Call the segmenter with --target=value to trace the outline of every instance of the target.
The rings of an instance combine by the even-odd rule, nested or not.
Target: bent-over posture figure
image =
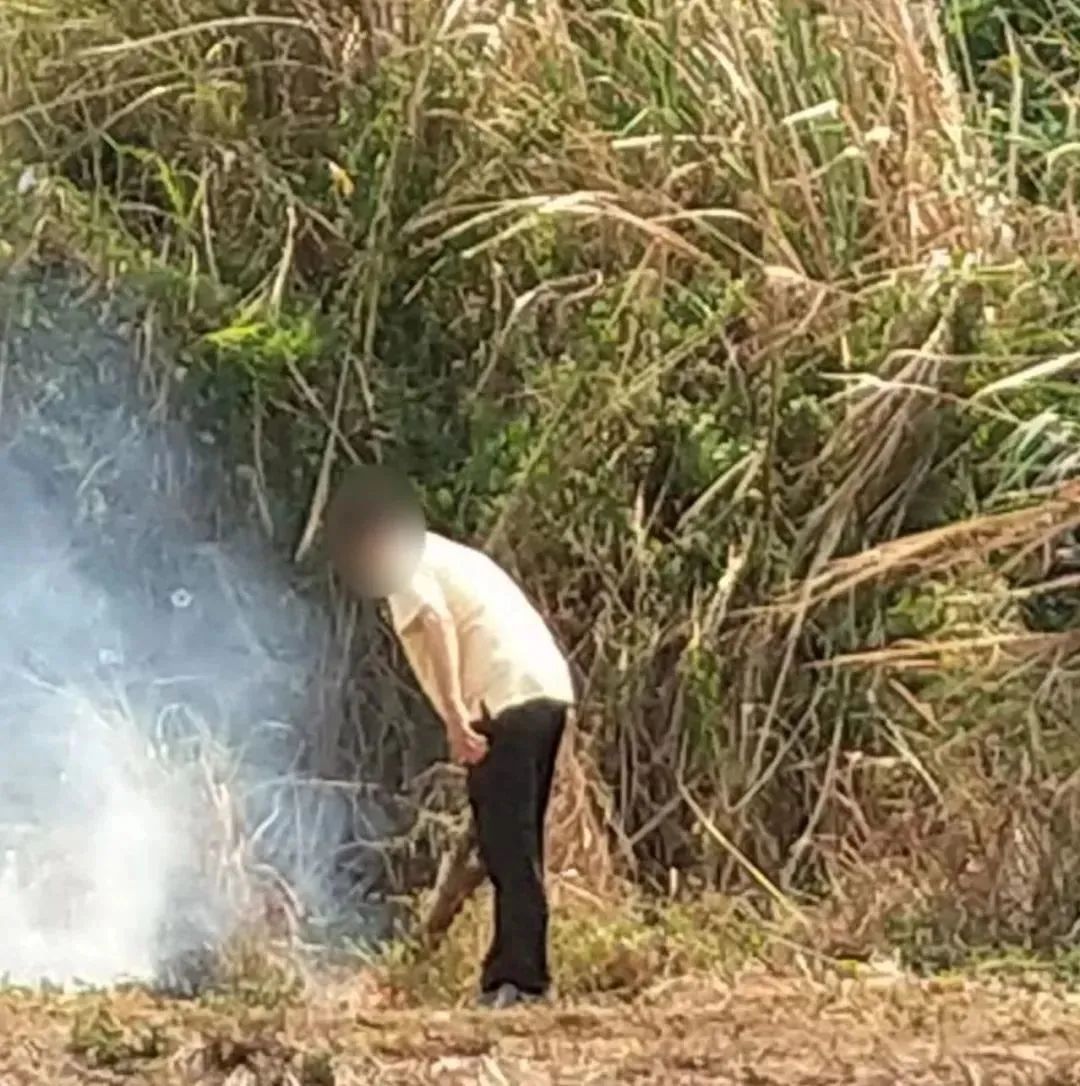
[[[550,984],[548,960],[548,911],[543,879],[543,834],[558,749],[574,697],[570,668],[547,626],[513,579],[483,553],[423,529],[400,505],[371,492],[343,487],[336,496],[328,519],[333,562],[348,582],[387,601],[393,626],[420,685],[444,723],[452,756],[468,767],[468,789],[481,855],[495,890],[494,936],[481,973],[481,1002],[498,1008],[545,996]]]

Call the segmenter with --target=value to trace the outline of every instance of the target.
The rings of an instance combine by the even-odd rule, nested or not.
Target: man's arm
[[[450,616],[426,604],[421,607],[414,618],[402,632],[405,636],[417,638],[421,643],[421,649],[431,662],[437,701],[436,708],[443,720],[452,754],[456,761],[471,765],[481,761],[487,751],[487,740],[473,729],[461,690],[460,679],[460,652],[455,624]]]

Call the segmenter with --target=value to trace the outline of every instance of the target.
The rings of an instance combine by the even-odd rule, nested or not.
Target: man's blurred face
[[[327,518],[331,559],[339,574],[353,591],[368,598],[383,598],[407,586],[422,555],[426,528],[423,513],[415,494],[405,478],[384,468],[368,466],[351,469],[333,499]]]
[[[422,553],[423,534],[405,519],[400,521],[386,522],[372,528],[357,542],[351,582],[354,589],[364,595],[376,598],[383,598],[405,587],[410,579]]]

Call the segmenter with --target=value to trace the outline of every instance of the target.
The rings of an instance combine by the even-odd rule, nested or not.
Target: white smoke
[[[180,796],[143,737],[123,719],[106,720],[90,702],[54,695],[55,731],[66,748],[50,782],[44,774],[17,805],[6,804],[0,815],[10,835],[0,865],[0,966],[10,982],[33,985],[45,980],[102,985],[121,979],[152,980],[156,975],[162,948],[160,938],[169,905],[168,875],[188,863],[194,842],[187,839],[177,810],[188,797]]]
[[[348,814],[317,790],[298,787],[297,768],[310,723],[301,709],[325,629],[318,610],[298,600],[271,554],[232,537],[224,541],[191,510],[205,498],[193,444],[146,421],[130,386],[135,366],[123,341],[61,300],[38,295],[38,305],[51,315],[45,331],[13,324],[0,450],[0,981],[92,984],[159,979],[172,960],[225,939],[251,904],[222,886],[222,870],[257,836],[263,864],[270,862],[316,907],[322,906]]]
[[[78,983],[98,986],[121,980],[155,980],[169,957],[195,949],[183,943],[218,937],[239,921],[207,871],[207,856],[227,843],[212,839],[225,830],[203,816],[209,797],[198,789],[190,750],[172,749],[145,697],[140,709],[124,695],[135,680],[152,687],[156,678],[139,663],[125,667],[127,652],[149,636],[153,616],[134,608],[117,609],[108,591],[81,574],[62,542],[62,519],[34,490],[26,474],[10,468],[0,472],[0,500],[13,516],[0,545],[0,976],[15,984]],[[176,887],[186,884],[203,911],[186,930],[174,915]],[[225,644],[222,630],[204,630],[207,659]]]

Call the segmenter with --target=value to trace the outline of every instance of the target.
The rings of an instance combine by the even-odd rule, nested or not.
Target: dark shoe
[[[545,1002],[546,998],[544,994],[524,991],[511,983],[505,983],[494,989],[482,992],[479,998],[480,1006],[489,1009],[499,1010],[506,1009],[516,1006],[533,1005]]]

